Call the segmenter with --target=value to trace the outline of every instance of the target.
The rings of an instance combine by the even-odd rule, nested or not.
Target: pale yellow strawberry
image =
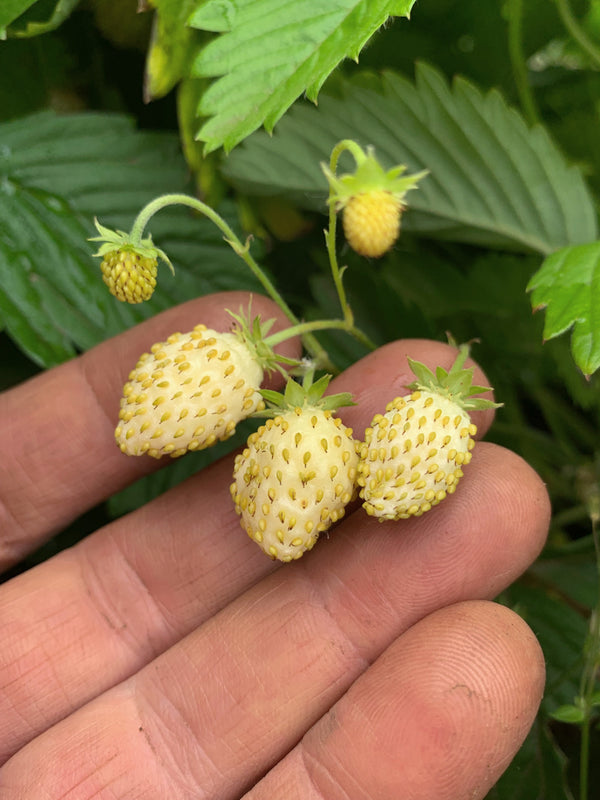
[[[470,421],[469,416],[458,404],[449,399],[431,392],[416,391],[406,398],[400,396],[387,405],[385,415],[376,415],[365,434],[365,441],[362,447],[358,478],[366,512],[383,520],[395,520],[423,514],[453,492],[463,474],[462,467],[470,462],[476,428]]]
[[[353,195],[344,206],[343,213],[343,227],[346,238],[351,247],[361,255],[369,257],[379,257],[385,254],[392,246],[399,236],[401,212],[403,207],[401,202],[395,195],[388,191],[374,190]]]
[[[188,451],[201,450],[233,435],[238,422],[265,406],[259,390],[263,375],[263,367],[252,347],[237,333],[222,333],[198,324],[190,333],[175,333],[165,341],[154,345],[149,352],[142,355],[124,387],[115,438],[123,453],[136,456],[146,454],[156,458],[166,455],[177,457]]]
[[[313,547],[320,534],[343,517],[347,505],[355,495],[358,460],[357,445],[349,428],[327,408],[320,407],[318,400],[311,402],[310,398],[300,406],[280,408],[281,413],[270,419],[249,437],[245,450],[236,457],[231,494],[243,528],[270,558],[288,562],[297,559]],[[348,404],[346,394],[323,398],[324,403]],[[275,393],[265,393],[272,399]],[[319,385],[321,391],[327,383]]]
[[[470,418],[469,410],[499,407],[495,402],[474,396],[489,389],[472,384],[473,368],[462,369],[470,348],[464,344],[449,372],[438,367],[435,374],[423,364],[409,359],[409,363],[418,380],[408,386],[414,390],[408,397],[398,397],[388,403],[384,414],[377,414],[365,432],[365,440],[361,447],[358,479],[364,510],[381,521],[402,519],[422,515],[455,491],[463,472],[463,467],[470,463],[476,429]]]

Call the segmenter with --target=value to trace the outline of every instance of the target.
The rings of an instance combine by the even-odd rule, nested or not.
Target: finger
[[[392,800],[403,796],[416,800],[477,800],[486,796],[513,758],[534,721],[544,688],[544,659],[537,641],[522,619],[504,607],[489,603],[469,602],[447,607],[425,618],[394,642],[332,709],[309,730],[300,743],[245,796],[244,800]]]
[[[242,532],[228,494],[232,466],[228,458],[141,509],[3,587],[0,593],[0,626],[4,632],[0,658],[0,763],[26,742],[100,692],[126,678],[275,568]],[[347,424],[352,424],[359,436],[381,406],[382,400],[392,398],[409,381],[406,353],[433,366],[451,364],[456,352],[445,345],[421,340],[394,343],[368,356],[333,382],[331,391],[359,389],[359,405],[345,410]],[[360,396],[367,384],[377,386],[377,393]],[[116,453],[121,461],[138,462]],[[45,703],[36,700],[43,691]]]
[[[226,311],[248,305],[249,295],[240,291],[200,298],[169,310],[125,333],[105,342],[78,358],[38,376],[0,396],[0,415],[5,427],[3,446],[5,457],[0,463],[0,570],[12,564],[83,512],[134,480],[158,468],[155,460],[144,458],[125,458],[115,445],[114,434],[123,383],[141,354],[176,330],[187,331],[200,322],[220,330],[230,330],[231,318]],[[256,295],[253,299],[253,312],[267,318],[276,318],[278,328],[286,326],[282,313],[272,301]],[[290,355],[291,344],[287,343],[281,351]]]
[[[20,798],[28,798],[40,784],[51,787],[48,798],[59,797],[87,778],[91,753],[98,767],[93,787],[120,781],[120,791],[150,791],[153,784],[170,787],[170,797],[201,793],[207,798],[234,798],[281,758],[391,642],[421,618],[442,606],[473,597],[490,597],[513,580],[541,547],[547,524],[547,503],[541,482],[523,461],[496,446],[481,444],[477,449],[463,491],[449,498],[432,513],[401,526],[377,523],[354,516],[305,560],[286,566],[265,578],[130,679],[102,695],[24,747],[3,767],[6,783],[23,787]],[[52,755],[60,752],[69,771],[50,767]],[[85,795],[73,792],[73,800]]]

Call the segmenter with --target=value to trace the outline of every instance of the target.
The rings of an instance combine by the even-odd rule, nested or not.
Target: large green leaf
[[[211,117],[199,129],[198,138],[206,142],[206,152],[222,146],[229,150],[263,123],[269,132],[293,102],[304,92],[314,102],[324,81],[343,59],[350,57],[356,60],[367,40],[392,16],[407,16],[416,0],[338,0],[334,3],[324,3],[320,0],[236,0],[207,0],[191,16],[188,23],[195,28],[220,34],[201,50],[193,63],[193,74],[198,77],[218,77],[216,81],[204,94],[197,109],[200,117]]]
[[[506,592],[510,605],[522,616],[532,629],[540,643],[545,655],[547,677],[545,694],[542,705],[546,713],[555,711],[558,707],[572,702],[579,691],[579,681],[583,658],[582,653],[588,630],[588,622],[585,610],[579,611],[572,607],[568,598],[562,598],[552,584],[547,588],[542,585],[536,585],[529,581],[523,580],[511,586]]]
[[[590,375],[600,367],[600,240],[588,244],[564,248],[546,258],[542,266],[533,276],[527,288],[532,291],[531,300],[535,310],[546,308],[544,339],[550,339],[573,327],[571,346],[573,358],[585,375]]]
[[[524,743],[506,771],[493,789],[487,795],[485,800],[573,800],[573,796],[567,784],[566,775],[566,758],[548,730],[547,724],[539,716]]]
[[[60,116],[47,112],[0,125],[0,292],[0,312],[9,334],[35,362],[49,367],[161,310],[198,295],[224,289],[259,288],[241,260],[230,250],[213,224],[182,209],[168,209],[151,221],[150,229],[157,244],[168,252],[176,268],[175,278],[164,268],[159,274],[159,284],[151,300],[137,307],[121,303],[109,294],[101,279],[98,260],[92,257],[93,249],[87,238],[96,232],[91,221],[96,214],[105,225],[128,230],[140,208],[157,195],[185,188],[186,171],[176,135],[137,132],[129,119],[119,115],[84,114]],[[224,209],[231,224],[232,207]]]
[[[373,146],[386,167],[404,162],[412,173],[427,168],[431,173],[409,197],[409,209],[404,218],[404,228],[420,235],[546,255],[565,245],[585,242],[596,238],[596,216],[593,201],[578,169],[568,164],[542,127],[528,128],[521,116],[507,105],[497,90],[484,94],[465,79],[456,79],[452,88],[432,66],[418,65],[414,83],[392,72],[345,82],[339,96],[322,95],[318,108],[300,103],[283,119],[272,137],[258,131],[229,156],[223,171],[236,187],[251,194],[284,195],[305,207],[325,210],[326,183],[319,166],[337,141],[348,137]]]
[[[530,734],[508,770],[488,796],[489,800],[573,800],[566,779],[566,760],[548,728],[547,715],[563,705],[572,703],[579,691],[579,678],[582,665],[584,644],[588,630],[588,623],[585,610],[580,613],[571,603],[572,590],[562,594],[563,583],[568,587],[572,572],[568,569],[560,576],[561,564],[557,559],[552,572],[531,574],[509,587],[504,597],[514,609],[526,620],[539,640],[545,656],[547,679],[542,708]],[[538,575],[548,581],[539,583],[535,580]]]

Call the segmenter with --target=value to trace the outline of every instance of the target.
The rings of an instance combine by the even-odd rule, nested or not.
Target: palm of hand
[[[422,518],[381,525],[359,510],[350,514],[311,553],[293,565],[273,565],[241,530],[230,499],[230,457],[0,588],[0,795],[4,800],[238,798],[307,799],[483,798],[513,756],[533,720],[543,687],[543,660],[533,635],[516,614],[488,601],[523,572],[542,546],[548,523],[548,501],[540,479],[514,454],[486,442],[478,445],[458,493]],[[238,307],[247,299],[231,295],[200,299],[173,310],[0,397],[7,457],[0,466],[0,560],[9,565],[81,512],[155,467],[144,459],[126,459],[114,445],[112,430],[120,387],[134,358],[151,341],[201,320],[214,327],[228,325],[224,307]],[[432,342],[410,341],[388,344],[333,381],[331,391],[353,391],[360,404],[339,413],[359,436],[376,411],[407,382],[406,354],[433,365],[452,363],[452,349]],[[268,301],[255,298],[256,311],[275,316]],[[483,434],[493,412],[479,412],[477,422]]]

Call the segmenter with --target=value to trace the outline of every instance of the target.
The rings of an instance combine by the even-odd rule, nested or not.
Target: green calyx
[[[417,187],[418,182],[428,174],[427,170],[409,176],[401,177],[408,167],[399,164],[386,172],[376,158],[372,147],[368,147],[366,152],[353,142],[352,153],[357,165],[355,172],[336,176],[326,164],[322,163],[321,167],[330,185],[330,192],[329,203],[335,204],[337,210],[342,209],[353,196],[372,191],[385,191],[391,193],[403,204],[404,198],[408,191]]]
[[[309,370],[305,375],[302,384],[289,377],[283,393],[271,390],[261,390],[261,394],[269,406],[263,412],[258,412],[253,416],[274,417],[284,411],[298,409],[316,409],[334,411],[343,406],[350,406],[355,405],[353,396],[347,392],[324,396],[332,376],[328,374],[324,375],[313,383],[313,371]]]
[[[100,224],[95,217],[94,224],[100,235],[97,237],[91,237],[89,241],[100,242],[100,247],[93,257],[103,257],[110,253],[118,251],[135,253],[141,257],[163,260],[174,275],[174,269],[170,260],[164,251],[154,245],[151,235],[138,241],[134,241],[131,235],[119,230],[115,231]]]
[[[408,389],[434,392],[451,400],[466,410],[480,410],[492,408],[500,408],[502,404],[474,396],[493,389],[473,384],[474,367],[462,368],[470,352],[470,344],[464,344],[459,347],[459,353],[449,372],[441,367],[437,367],[434,373],[425,365],[408,357],[409,366],[415,375],[417,380],[407,385]]]
[[[251,352],[253,357],[269,375],[277,369],[287,376],[280,366],[282,364],[297,366],[299,362],[295,359],[291,359],[275,353],[273,349],[264,341],[276,319],[262,321],[259,315],[251,318],[250,306],[247,313],[240,309],[238,315],[227,308],[227,313],[234,319],[235,325],[232,331],[246,346]]]

